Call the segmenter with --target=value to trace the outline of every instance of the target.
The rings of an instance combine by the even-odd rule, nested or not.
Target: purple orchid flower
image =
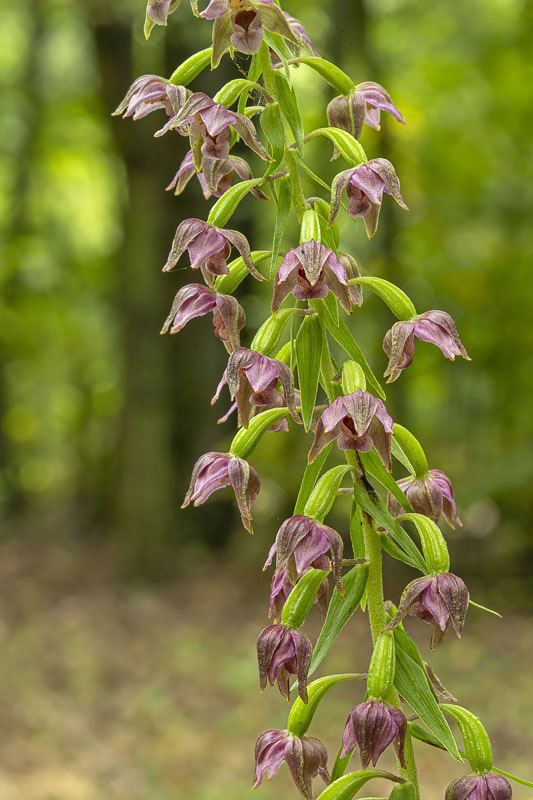
[[[204,197],[208,201],[212,196],[219,197],[232,186],[235,174],[242,180],[252,179],[252,173],[248,164],[244,159],[230,155],[228,158],[212,159],[204,157],[201,171],[197,172],[194,166],[192,153],[190,150],[183,160],[174,178],[167,188],[167,192],[173,190],[175,195],[181,195],[191,178],[196,174],[202,189]],[[267,197],[259,188],[255,187],[249,192],[260,199],[267,199]]]
[[[393,422],[382,401],[365,391],[359,390],[357,392],[337,398],[322,414],[317,425],[314,440],[308,455],[308,460],[310,464],[328,443],[336,439],[338,447],[342,450],[351,449],[368,453],[374,446],[387,468],[390,468],[390,453]]]
[[[349,94],[336,97],[330,102],[327,108],[327,113],[329,124],[334,127],[340,128],[352,134],[355,138],[359,139],[365,123],[376,130],[380,131],[380,119],[381,111],[389,112],[397,121],[405,124],[405,120],[394,104],[389,94],[380,84],[373,82],[363,82],[355,87]]]
[[[412,363],[415,350],[415,337],[423,341],[432,343],[438,347],[445,357],[453,361],[457,355],[467,360],[471,360],[459,337],[455,324],[451,316],[444,311],[432,310],[417,316],[411,320],[400,320],[384,336],[383,349],[389,360],[385,374],[389,383],[395,381],[404,369]]]
[[[348,284],[345,268],[332,250],[314,240],[310,240],[299,245],[288,252],[279,268],[274,281],[272,308],[273,312],[278,310],[287,296],[292,293],[297,300],[327,297],[329,290],[334,293],[345,310],[350,313],[352,305],[352,297]]]
[[[294,585],[289,574],[288,569],[284,568],[273,573],[271,584],[268,617],[275,622],[280,620],[283,607]],[[329,589],[328,582],[326,578],[320,585],[315,601],[321,613],[325,617],[327,613]],[[329,560],[324,556],[320,556],[311,562],[310,568],[315,568],[329,570],[330,568]],[[309,570],[305,569],[301,574],[297,572],[296,581]]]
[[[181,508],[185,508],[192,502],[195,508],[204,503],[214,491],[231,485],[233,489],[243,524],[248,532],[253,533],[251,510],[251,505],[258,495],[260,488],[260,482],[256,471],[243,459],[228,453],[210,452],[200,457],[193,468],[190,485]]]
[[[187,249],[190,259],[192,269],[200,269],[208,285],[212,286],[217,276],[224,274],[228,274],[227,261],[233,245],[237,249],[250,273],[257,279],[263,281],[263,277],[256,269],[251,258],[250,248],[247,240],[240,232],[218,228],[196,218],[191,218],[183,221],[177,229],[169,255],[163,271],[167,272],[173,269],[182,255]]]
[[[214,21],[212,37],[213,46],[212,63],[212,68],[217,67],[225,52],[234,47],[237,51],[250,55],[257,53],[263,40],[263,28],[277,34],[298,47],[302,39],[296,34],[278,5],[272,0],[211,0],[208,6],[199,16]]]
[[[284,521],[279,529],[264,566],[264,571],[272,562],[276,556],[276,574],[287,569],[290,576],[295,581],[320,558],[331,552],[334,579],[340,594],[345,595],[341,577],[343,549],[343,540],[337,531],[307,516],[299,514],[295,515]],[[325,558],[325,568],[329,570],[329,562]]]
[[[398,485],[407,497],[416,513],[420,513],[432,519],[437,524],[443,515],[449,526],[454,528],[456,523],[461,528],[462,523],[458,516],[454,493],[450,479],[443,471],[436,469],[431,469],[422,477],[408,476],[397,481]],[[393,495],[388,496],[388,507],[392,514],[404,513],[404,509],[399,507],[399,503]]]
[[[126,118],[131,116],[136,121],[146,116],[153,111],[163,109],[170,118],[177,114],[186,101],[190,93],[185,87],[171,85],[168,80],[157,75],[147,74],[136,79],[129,89],[126,95],[117,108],[113,113],[114,116],[121,115]]]
[[[277,360],[269,358],[249,349],[241,347],[234,351],[230,356],[228,364],[211,402],[212,406],[218,400],[223,386],[227,385],[232,399],[236,402],[239,415],[239,424],[244,427],[248,427],[251,415],[252,407],[278,407],[279,400],[277,388],[278,380],[282,386],[284,403],[288,408],[295,422],[300,423],[300,419],[296,411],[294,386],[292,373],[288,366]]]
[[[382,201],[383,193],[390,194],[402,209],[408,210],[400,192],[400,184],[393,166],[387,159],[377,158],[338,174],[332,183],[331,210],[330,224],[334,221],[339,210],[342,193],[346,188],[349,201],[349,214],[353,217],[363,217],[368,237],[371,238],[377,230]]]
[[[189,137],[195,170],[201,171],[203,158],[218,159],[225,159],[229,156],[231,132],[232,127],[249,148],[266,161],[271,160],[267,151],[261,143],[251,121],[244,115],[230,111],[223,106],[214,102],[208,95],[199,92],[190,95],[185,103],[163,128],[156,132],[155,136],[160,136],[171,130],[175,130],[181,135]]]
[[[146,19],[150,21],[151,24],[166,26],[167,24],[168,16],[176,10],[180,4],[180,0],[148,0],[146,10]]]
[[[162,335],[169,331],[173,334],[177,333],[192,319],[213,312],[213,325],[215,334],[224,344],[228,352],[231,353],[240,346],[240,332],[244,326],[246,318],[244,310],[235,298],[229,295],[220,294],[201,284],[191,284],[181,288],[176,295],[169,314],[161,331]]]
[[[296,787],[307,800],[312,800],[313,796],[312,787],[312,779],[318,775],[322,777],[325,783],[329,783],[329,775],[327,769],[327,752],[325,747],[318,739],[311,737],[299,737],[291,734],[286,730],[270,729],[258,737],[255,748],[255,779],[252,789],[257,788],[262,782],[265,772],[268,781],[276,775],[281,765],[285,760],[290,771]]]
[[[387,626],[387,630],[391,630],[399,624],[408,613],[419,618],[428,623],[433,625],[433,632],[430,646],[432,650],[440,645],[450,626],[458,638],[462,637],[469,600],[469,592],[462,579],[451,573],[447,572],[420,577],[409,583],[402,594],[399,604],[397,613]]]
[[[362,768],[366,769],[371,762],[374,767],[379,758],[386,748],[393,742],[401,765],[405,767],[404,752],[404,747],[407,728],[407,721],[402,711],[381,701],[371,699],[360,704],[353,709],[348,717],[342,738],[341,759],[351,753],[355,747],[359,746]]]
[[[474,774],[460,778],[452,782],[447,788],[446,793],[445,800],[511,800],[512,796],[512,789],[510,783],[504,776],[491,772],[487,772],[482,774]]]
[[[257,655],[261,690],[266,689],[267,681],[272,687],[276,679],[281,695],[290,701],[289,675],[293,674],[297,675],[299,696],[304,703],[308,703],[307,688],[307,675],[312,653],[312,644],[306,636],[298,631],[281,624],[273,624],[263,629],[259,635],[257,642]]]

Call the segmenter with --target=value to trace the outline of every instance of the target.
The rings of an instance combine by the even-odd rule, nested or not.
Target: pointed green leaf
[[[268,167],[267,174],[276,170],[282,161],[285,151],[285,132],[283,120],[279,104],[278,102],[273,102],[266,105],[260,117],[260,124],[270,146],[270,154],[274,161]]]
[[[272,247],[272,254],[270,274],[272,276],[276,270],[278,265],[278,259],[284,233],[291,209],[293,198],[293,188],[291,180],[289,176],[279,178],[276,184],[275,203],[276,201],[276,217]]]
[[[399,644],[396,651],[396,670],[394,683],[397,690],[420,718],[435,735],[448,752],[458,761],[462,761],[454,737],[429,685],[425,671]]]
[[[360,457],[366,471],[378,481],[392,494],[396,497],[401,506],[407,511],[413,510],[411,504],[396,482],[391,474],[385,467],[381,459],[375,450],[372,450],[367,453],[361,453]]]
[[[326,656],[338,635],[358,608],[365,588],[368,575],[368,565],[359,563],[343,576],[343,583],[346,593],[343,598],[336,587],[334,588],[323,627],[315,645],[308,674],[309,676],[313,674]]]
[[[303,155],[304,134],[304,130],[298,104],[294,90],[290,85],[285,75],[277,69],[271,74],[275,85],[276,95],[279,102],[280,108],[283,115],[287,121],[294,137],[298,152]]]
[[[311,494],[325,462],[332,448],[333,443],[329,443],[322,451],[314,462],[307,465],[301,482],[299,491],[294,509],[294,515],[300,514],[304,514],[304,509]]]
[[[324,341],[324,335],[318,314],[305,317],[296,337],[296,356],[303,422],[306,433],[308,432],[312,422],[319,379],[321,360]]]
[[[410,557],[422,573],[427,574],[428,570],[422,555],[411,538],[391,514],[382,507],[379,498],[376,498],[376,502],[370,498],[369,494],[360,480],[356,479],[354,482],[354,496],[359,504],[375,521],[380,526],[389,532],[395,541]]]
[[[395,422],[393,430],[394,437],[397,444],[407,456],[410,464],[412,465],[412,473],[418,478],[423,478],[427,473],[429,469],[428,463],[423,449],[416,437],[407,429]]]
[[[387,533],[380,531],[379,536],[383,550],[391,557],[407,565],[416,569],[417,567],[416,563],[393,541]]]
[[[250,345],[250,349],[260,353],[268,357],[272,356],[278,347],[286,325],[289,319],[295,314],[301,313],[300,309],[294,308],[288,308],[286,309],[281,309],[270,316],[260,327],[257,331]]]
[[[394,435],[393,436],[391,442],[391,452],[394,457],[413,475],[415,474],[415,469],[413,465],[400,445]]]

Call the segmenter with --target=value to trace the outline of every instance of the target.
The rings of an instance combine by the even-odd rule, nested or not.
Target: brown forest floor
[[[257,734],[270,727],[285,727],[286,705],[274,690],[258,694],[254,642],[264,618],[265,575],[259,588],[255,576],[210,568],[201,574],[190,574],[176,586],[141,588],[114,583],[105,555],[55,547],[38,547],[25,542],[5,544],[0,548],[0,800],[248,800],[250,792],[254,740]],[[513,618],[502,621],[472,611],[463,643],[450,638],[431,660],[437,672],[463,704],[480,714],[493,735],[496,765],[533,778],[533,685],[531,666],[533,639],[531,619]],[[343,686],[335,689],[316,717],[312,733],[324,740],[333,759],[347,712],[361,694]],[[423,779],[423,800],[441,800],[448,781],[464,771],[444,754],[419,744],[416,749]],[[326,664],[328,671],[363,670],[368,656],[368,636],[361,616],[350,625]],[[258,789],[253,797],[274,800],[296,797],[284,768],[274,782]],[[376,781],[367,787],[367,794],[388,794],[388,787]],[[516,800],[533,799],[533,791],[516,786]],[[428,629],[411,620],[408,630],[424,637]],[[319,621],[315,619],[308,632],[314,635]],[[394,766],[385,756],[382,765]]]

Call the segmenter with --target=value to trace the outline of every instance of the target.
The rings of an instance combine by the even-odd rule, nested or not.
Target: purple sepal
[[[421,478],[410,476],[398,480],[397,484],[407,497],[416,513],[422,514],[432,519],[437,524],[443,516],[452,529],[456,524],[462,528],[462,523],[458,516],[456,503],[453,489],[450,479],[443,471],[436,469],[431,469]],[[388,507],[392,514],[404,513],[404,509],[400,507],[397,498],[389,494],[388,501]]]
[[[510,783],[504,776],[491,772],[480,774],[474,774],[460,778],[452,782],[447,788],[446,793],[445,800],[511,800],[512,796],[512,789]]]
[[[393,742],[401,765],[405,767],[404,752],[404,746],[407,727],[407,721],[402,711],[383,702],[371,699],[355,707],[348,717],[342,737],[342,744],[341,759],[352,752],[355,747],[359,746],[362,768],[366,769],[371,762],[374,767],[379,758],[386,748]]]
[[[190,284],[181,288],[176,295],[169,314],[161,331],[162,335],[170,331],[171,335],[179,332],[192,319],[213,312],[213,325],[215,334],[224,344],[228,352],[231,353],[240,346],[240,332],[244,326],[246,318],[244,311],[236,299],[229,295],[219,294],[212,289],[201,284]]]
[[[276,680],[282,697],[290,701],[289,674],[297,675],[299,696],[304,703],[308,703],[307,690],[307,675],[312,653],[312,644],[306,636],[298,631],[281,624],[273,624],[263,629],[259,635],[257,642],[257,655],[261,690],[265,689],[267,682],[272,686]]]
[[[319,774],[327,784],[329,780],[329,775],[327,769],[327,751],[318,739],[311,737],[298,737],[291,734],[286,730],[277,730],[273,729],[267,731],[258,737],[255,748],[255,779],[252,789],[257,788],[262,782],[264,774],[269,781],[277,773],[283,761],[287,763],[296,787],[307,800],[312,800],[312,779]]]
[[[325,298],[330,290],[335,294],[345,311],[350,314],[352,303],[352,299],[347,281],[345,268],[332,250],[313,240],[309,240],[290,250],[285,257],[277,272],[274,283],[272,307],[273,312],[278,310],[287,296],[291,293],[298,300],[318,298]]]

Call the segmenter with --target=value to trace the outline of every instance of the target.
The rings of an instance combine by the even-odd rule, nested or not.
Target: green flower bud
[[[399,320],[410,320],[417,316],[416,308],[410,299],[401,289],[383,278],[365,276],[349,280],[349,284],[356,284],[369,287],[382,299],[392,312]]]
[[[230,447],[230,454],[245,459],[252,452],[263,435],[268,429],[285,417],[290,413],[288,408],[276,408],[264,411],[258,414],[251,419],[247,428],[241,428],[235,436]]]
[[[170,77],[169,82],[175,85],[186,86],[202,71],[207,67],[211,59],[212,48],[209,47],[192,55],[179,65]]]
[[[363,371],[360,365],[356,362],[352,360],[347,360],[342,366],[341,381],[344,396],[353,393],[359,390],[366,391],[366,379]]]
[[[287,322],[294,313],[299,313],[298,309],[291,308],[280,310],[271,315],[259,328],[252,341],[250,348],[266,356],[271,356],[279,345],[282,336]]]
[[[316,210],[308,208],[304,213],[301,225],[300,238],[300,243],[306,242],[313,240],[319,244],[321,241],[321,229],[319,216]]]

